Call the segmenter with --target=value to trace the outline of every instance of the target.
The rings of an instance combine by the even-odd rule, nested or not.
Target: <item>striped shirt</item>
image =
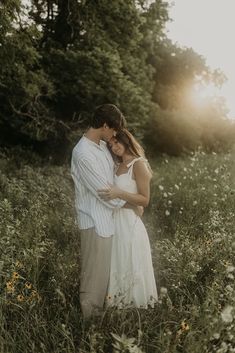
[[[99,145],[83,136],[74,148],[72,153],[71,172],[75,187],[75,198],[76,222],[80,229],[86,229],[94,227],[97,234],[103,237],[108,237],[114,234],[114,223],[112,214],[114,208],[121,208],[125,203],[125,201],[118,199],[107,201],[102,200],[97,194],[97,190],[107,188],[109,185],[114,183],[114,162],[105,142],[101,140]]]

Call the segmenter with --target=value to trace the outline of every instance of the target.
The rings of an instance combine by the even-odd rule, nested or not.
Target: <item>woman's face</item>
[[[109,145],[111,149],[114,154],[120,157],[122,157],[125,152],[125,148],[123,144],[118,141],[114,136],[109,142]]]

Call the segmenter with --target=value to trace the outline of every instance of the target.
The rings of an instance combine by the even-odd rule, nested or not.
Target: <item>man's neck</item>
[[[85,134],[85,137],[92,141],[93,142],[99,145],[100,144],[101,136],[100,129],[89,128]]]

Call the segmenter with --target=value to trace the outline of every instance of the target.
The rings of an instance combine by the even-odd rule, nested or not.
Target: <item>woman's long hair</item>
[[[126,129],[121,129],[123,130],[118,131],[115,137],[114,138],[125,147],[125,150],[135,157],[141,157],[146,158],[145,153],[143,148],[131,133]],[[116,156],[111,150],[110,145],[109,147],[110,151],[115,161],[119,162],[119,164],[122,160],[121,157]],[[152,170],[148,162],[147,161],[147,165],[150,172],[152,175]]]

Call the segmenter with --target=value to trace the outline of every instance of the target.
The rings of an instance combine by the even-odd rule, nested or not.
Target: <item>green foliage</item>
[[[147,1],[120,0],[116,1],[102,0],[95,3],[91,1],[61,0],[32,0],[27,2],[16,0],[8,0],[1,3],[0,64],[0,139],[3,146],[18,144],[30,146],[45,155],[52,155],[57,163],[68,159],[68,154],[88,123],[89,118],[97,105],[104,103],[113,103],[119,106],[127,118],[129,129],[141,139],[145,138],[145,145],[155,151],[179,154],[187,150],[194,150],[201,146],[206,150],[217,149],[225,150],[229,148],[234,137],[234,127],[225,119],[227,112],[223,101],[211,99],[206,102],[201,110],[190,102],[190,94],[196,82],[222,84],[226,77],[218,70],[212,71],[206,64],[205,59],[191,49],[179,47],[168,39],[165,33],[165,25],[169,20],[168,9],[169,3],[163,0]]]
[[[22,19],[25,15],[24,12],[25,8],[17,1],[6,1],[2,7],[1,15],[4,25],[4,29],[1,33],[0,40],[1,49],[0,54],[0,83],[1,81],[0,96],[1,107],[0,114],[0,123],[5,134],[9,134],[12,130],[19,133],[23,133],[37,140],[43,139],[48,132],[53,130],[54,121],[47,108],[44,100],[52,94],[53,88],[49,81],[47,76],[41,66],[41,57],[35,45],[39,40],[41,35],[33,24],[25,24]]]
[[[146,123],[143,140],[146,146],[148,153],[154,155],[157,153],[165,153],[176,156],[186,152],[195,151],[201,148],[205,151],[210,152],[223,152],[231,150],[234,146],[235,124],[233,119],[223,118],[218,111],[209,107],[207,109],[197,110],[184,109],[180,110],[167,110],[157,109],[154,116]]]
[[[231,351],[234,344],[234,284],[235,266],[233,261],[235,249],[234,229],[234,217],[235,167],[233,154],[219,155],[215,153],[208,155],[202,152],[179,158],[156,158],[151,164],[154,171],[151,204],[144,217],[151,241],[152,253],[159,295],[159,304],[153,309],[136,309],[118,310],[111,308],[105,312],[104,316],[86,323],[82,321],[79,303],[79,234],[74,222],[73,195],[73,186],[67,166],[59,167],[43,165],[43,161],[27,150],[9,151],[1,151],[0,162],[1,167],[0,180],[0,340],[1,351],[14,353],[51,352],[128,352],[211,353]]]

